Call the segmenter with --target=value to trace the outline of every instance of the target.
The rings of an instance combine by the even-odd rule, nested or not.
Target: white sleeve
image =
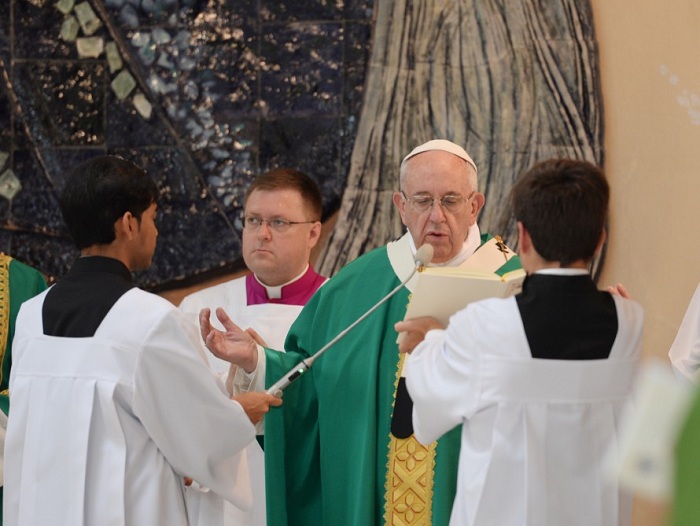
[[[226,386],[229,393],[233,396],[243,393],[253,391],[265,391],[266,360],[264,348],[257,344],[258,358],[256,369],[250,373],[246,373],[241,367],[231,366],[229,370],[229,375],[226,381]],[[256,433],[259,435],[264,434],[264,419],[255,425]]]
[[[698,285],[685,314],[675,339],[669,351],[669,357],[673,366],[674,372],[678,378],[687,382],[689,381],[696,384],[700,383],[700,285]]]
[[[476,337],[478,329],[468,307],[451,317],[447,330],[433,330],[428,332],[425,339],[406,360],[405,365],[406,384],[414,405],[413,410],[413,422],[415,435],[421,443],[428,444],[464,421],[473,412],[477,402],[477,379],[479,371],[479,354],[476,348]]]
[[[196,300],[196,294],[189,294],[183,298],[179,304],[178,309],[190,317],[194,317],[198,319],[199,312],[202,307],[200,302]]]
[[[257,345],[258,358],[255,370],[250,373],[246,373],[241,367],[232,367],[229,372],[229,376],[234,371],[234,376],[232,382],[230,377],[227,381],[227,386],[232,384],[233,388],[230,394],[235,395],[251,391],[265,391],[266,361],[265,352],[263,346]]]
[[[180,475],[192,478],[224,498],[243,508],[250,506],[250,478],[241,474],[246,462],[241,452],[255,437],[254,427],[240,405],[230,399],[222,382],[208,367],[194,327],[181,312],[172,308],[149,333],[144,340],[134,376],[133,410],[165,457]]]
[[[6,432],[8,419],[4,412],[0,411],[0,487],[4,486],[4,448]]]

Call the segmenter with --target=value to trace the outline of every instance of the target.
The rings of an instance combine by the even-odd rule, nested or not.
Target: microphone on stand
[[[432,245],[426,243],[421,246],[416,252],[414,257],[415,267],[410,276],[402,283],[405,284],[420,267],[428,265],[431,261],[434,253],[434,249]]]
[[[414,259],[415,266],[407,278],[406,278],[396,287],[354,322],[325,345],[313,355],[303,360],[267,389],[266,393],[281,397],[284,389],[310,369],[314,362],[327,350],[341,339],[351,330],[362,321],[405,286],[419,268],[428,264],[432,260],[434,249],[430,244],[423,244],[416,252]]]

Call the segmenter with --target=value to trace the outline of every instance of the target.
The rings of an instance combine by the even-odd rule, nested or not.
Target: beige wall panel
[[[600,51],[605,127],[606,169],[612,187],[611,220],[607,258],[601,278],[601,285],[622,282],[646,310],[644,357],[655,357],[665,360],[685,310],[700,279],[700,63],[700,3],[695,0],[640,0],[633,2],[618,0],[592,0]],[[635,507],[633,526],[654,526],[666,524],[664,506],[638,498]]]

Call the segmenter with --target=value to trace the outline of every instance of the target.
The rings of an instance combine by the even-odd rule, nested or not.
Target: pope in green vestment
[[[426,447],[412,435],[411,402],[400,374],[402,366],[394,325],[405,317],[410,292],[416,284],[414,253],[426,243],[433,247],[432,265],[464,266],[501,274],[520,268],[520,261],[501,241],[485,243],[476,221],[486,197],[477,190],[477,167],[464,149],[448,140],[436,139],[416,147],[402,161],[399,172],[399,190],[393,194],[393,202],[408,232],[398,240],[364,255],[342,269],[317,291],[296,319],[287,336],[284,353],[255,346],[254,337],[217,312],[227,332],[214,329],[205,318],[201,327],[209,348],[217,356],[239,366],[260,389],[261,377],[268,388],[304,359],[316,353],[396,289],[396,293],[325,352],[306,373],[284,390],[284,405],[266,414],[265,470],[268,526],[312,526],[447,525],[455,494],[461,429],[456,429]]]
[[[290,525],[368,526],[385,524],[386,503],[385,498],[391,421],[399,360],[395,323],[403,319],[409,299],[409,289],[403,288],[317,360],[307,375],[285,390],[283,406],[266,415],[266,472],[268,525]],[[347,265],[314,295],[292,326],[285,345],[286,353],[266,350],[266,385],[271,385],[304,358],[312,355],[401,283],[385,246],[374,250]],[[438,441],[435,457],[431,520],[432,525],[447,525],[455,493],[461,430],[456,428]],[[501,274],[520,267],[519,258],[514,257],[496,271]],[[402,258],[413,266],[412,254],[402,239],[395,244],[404,244]],[[397,506],[409,507],[417,503],[409,498]],[[489,237],[481,236],[482,243]]]
[[[45,290],[47,286],[43,276],[39,271],[4,254],[0,254],[0,361],[2,365],[0,373],[0,409],[6,416],[9,411],[9,395],[8,391],[11,363],[11,350],[15,327],[15,321],[20,307],[23,302]],[[0,524],[2,524],[2,489],[0,485]],[[0,447],[0,455],[4,444],[4,429],[3,438]]]

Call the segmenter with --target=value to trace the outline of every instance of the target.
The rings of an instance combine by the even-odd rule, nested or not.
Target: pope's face
[[[311,250],[319,240],[321,229],[321,224],[304,203],[301,195],[294,189],[280,189],[278,190],[255,190],[249,195],[246,203],[244,215],[265,220],[257,228],[244,226],[242,241],[243,258],[248,268],[257,276],[260,281],[269,286],[277,286],[289,282],[303,272],[309,261]],[[269,220],[281,219],[293,222],[309,222],[289,225],[282,230],[271,228]]]
[[[397,191],[394,195],[394,202],[398,209],[403,223],[411,234],[417,248],[428,242],[434,249],[433,262],[442,263],[454,258],[461,250],[470,227],[475,223],[479,211],[483,206],[485,197],[470,185],[466,162],[462,159],[450,153],[437,150],[424,152],[408,160],[405,172],[403,194]],[[447,195],[469,198],[458,212],[452,212],[444,208],[439,201]],[[415,205],[409,201],[417,199],[434,198],[433,205],[424,211],[417,211]]]

